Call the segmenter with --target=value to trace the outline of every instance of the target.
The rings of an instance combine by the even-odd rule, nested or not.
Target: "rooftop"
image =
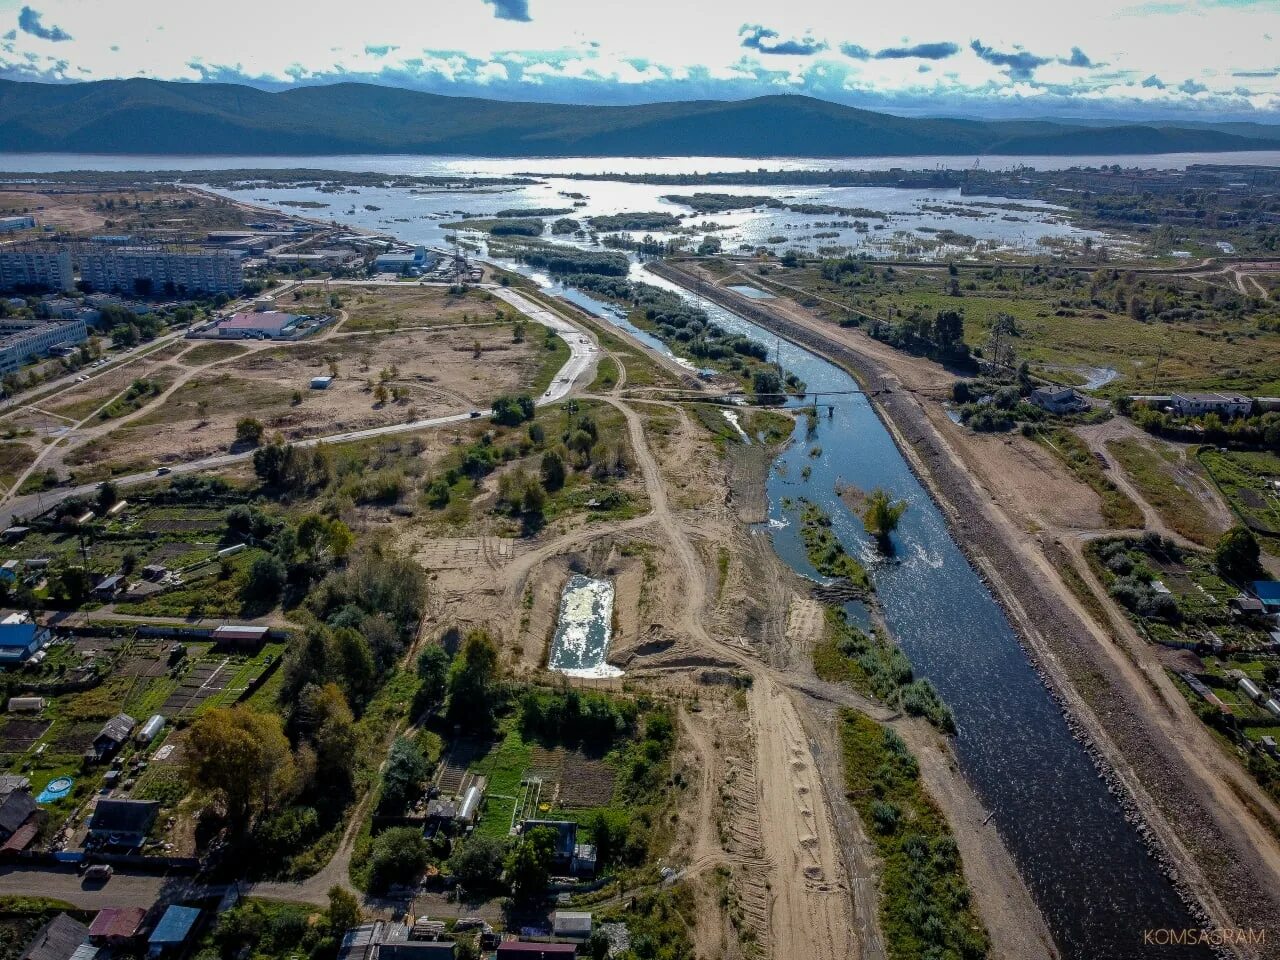
[[[149,938],[148,942],[153,945],[180,944],[186,940],[202,912],[199,908],[176,905],[169,905]]]
[[[274,330],[278,332],[296,323],[299,317],[295,315],[276,311],[265,311],[261,312],[239,312],[217,324],[222,329],[233,329]]]
[[[127,939],[136,936],[146,915],[146,910],[141,907],[108,907],[99,911],[90,925],[89,934],[90,938]]]

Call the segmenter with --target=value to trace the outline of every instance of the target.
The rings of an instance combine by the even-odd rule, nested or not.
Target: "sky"
[[[0,78],[59,82],[135,77],[245,83],[266,89],[356,80],[441,93],[523,100],[610,104],[793,93],[906,115],[1244,120],[1280,123],[1280,0],[972,0],[786,0],[382,0],[366,5],[343,0],[0,0]]]

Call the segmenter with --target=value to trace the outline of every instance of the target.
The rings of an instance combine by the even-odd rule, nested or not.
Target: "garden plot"
[[[179,687],[170,694],[160,709],[160,713],[170,718],[192,715],[211,697],[222,692],[229,684],[232,674],[229,668],[229,658],[225,658],[220,661],[196,663],[183,679]]]
[[[616,777],[615,771],[602,760],[590,757],[579,751],[573,751],[558,747],[550,749],[535,745],[532,751],[529,775],[543,780],[543,802],[550,802],[553,807],[568,809],[584,809],[607,805],[613,797]]]
[[[59,754],[82,754],[91,747],[102,726],[101,722],[76,722],[58,732],[50,747],[51,752]]]
[[[9,719],[0,726],[0,752],[5,754],[24,753],[45,734],[51,725],[51,721],[30,719]]]

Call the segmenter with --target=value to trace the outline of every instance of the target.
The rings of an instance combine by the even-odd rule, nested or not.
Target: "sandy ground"
[[[119,461],[163,463],[200,458],[229,449],[234,444],[236,420],[250,415],[287,439],[368,428],[473,408],[484,408],[495,395],[516,390],[535,376],[539,359],[535,343],[512,344],[509,330],[483,326],[458,337],[416,332],[343,337],[318,343],[274,344],[255,342],[241,355],[187,365],[175,359],[165,366],[174,377],[168,390],[136,415],[83,429],[65,442],[63,456],[70,466]],[[381,382],[385,370],[387,389],[398,388],[404,392],[403,400],[379,402],[368,384]],[[338,364],[339,376],[327,390],[309,389],[311,377],[328,374],[330,356]],[[58,398],[69,407],[82,399],[75,390]],[[481,357],[475,357],[475,341],[479,342]]]

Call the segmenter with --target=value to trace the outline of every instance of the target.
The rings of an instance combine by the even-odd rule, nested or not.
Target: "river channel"
[[[780,350],[783,366],[817,391],[850,391],[835,397],[829,419],[826,398],[814,433],[800,417],[791,443],[775,461],[767,486],[770,508],[768,529],[779,557],[800,574],[821,580],[808,562],[800,538],[797,498],[804,496],[831,514],[834,529],[849,551],[869,563],[885,623],[921,675],[931,680],[954,712],[958,728],[953,747],[964,774],[988,810],[1047,921],[1065,960],[1117,960],[1158,955],[1162,949],[1142,941],[1145,929],[1193,927],[1189,912],[1132,825],[1026,654],[1002,610],[952,538],[941,512],[921,485],[853,377],[829,362],[784,340],[702,298],[637,267],[634,278],[675,290],[707,311],[715,322]],[[897,561],[879,564],[859,520],[835,493],[841,482],[866,490],[881,487],[911,504],[893,538]],[[572,300],[610,323],[631,328],[616,311],[577,292]],[[1209,955],[1189,946],[1163,948],[1183,956]]]

